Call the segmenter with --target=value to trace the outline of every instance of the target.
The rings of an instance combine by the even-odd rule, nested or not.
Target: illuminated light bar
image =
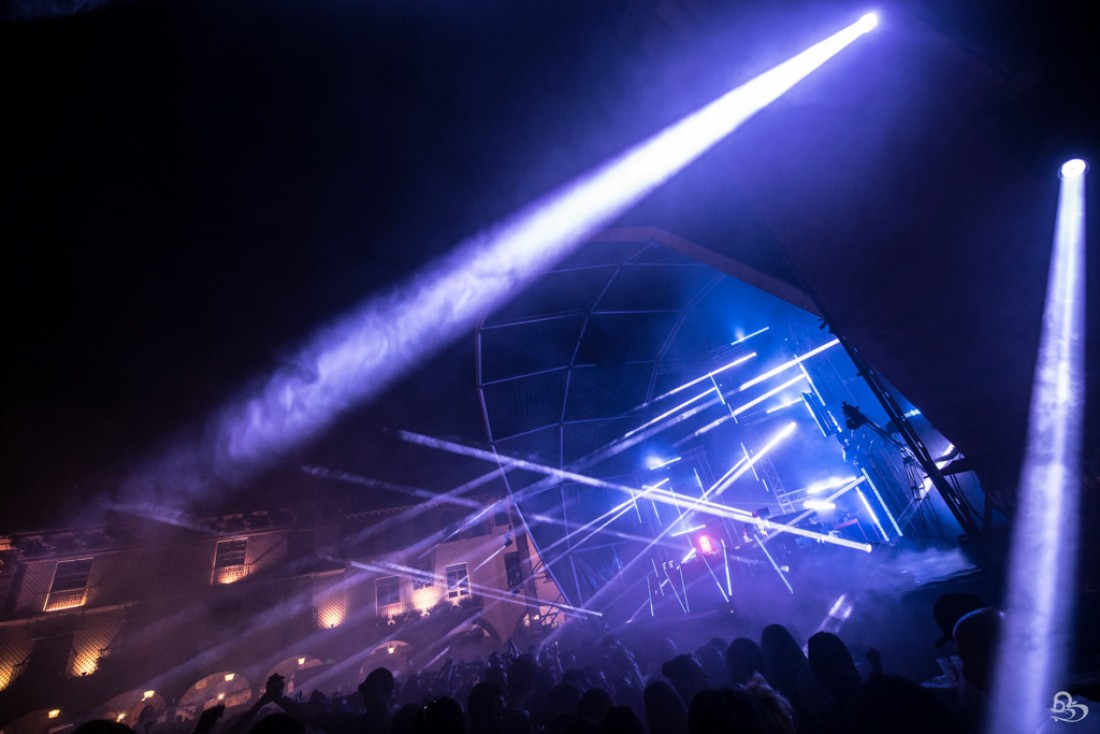
[[[812,393],[817,399],[819,405],[823,406],[825,405],[825,401],[805,366],[805,363],[799,363],[798,367],[801,373],[804,374],[811,389]]]
[[[815,482],[805,488],[804,492],[808,495],[818,494],[833,489],[843,486],[858,479],[850,476],[848,477],[833,477]]]
[[[779,374],[839,344],[839,340],[835,339],[802,355],[797,357],[742,384],[739,389],[744,390]]]
[[[1086,163],[1077,159],[1063,164],[1041,332],[1031,394],[1026,448],[1019,484],[1018,505],[1014,522],[1005,604],[1010,613],[1003,619],[994,670],[998,671],[990,704],[988,730],[1013,734],[1037,731],[1046,720],[1053,690],[1058,691],[1065,677],[1073,616],[1074,589],[1078,588],[1077,565],[1086,382],[1084,369],[1086,282]],[[1027,653],[1026,665],[1018,665],[1020,651]]]
[[[716,575],[710,562],[705,554],[700,556],[708,571],[708,572],[726,603],[730,601],[729,596]]]
[[[750,523],[781,533],[787,533],[870,553],[874,547],[867,543],[860,543],[808,530],[791,525],[753,517],[752,512],[702,499],[692,499],[663,490],[654,494],[650,499],[668,504],[678,505],[683,508],[714,516]]]
[[[477,571],[486,565],[503,552],[507,547],[502,545],[501,547],[491,553],[474,567],[470,573]]]
[[[663,567],[665,577],[668,582],[669,586],[673,592],[674,596],[684,612],[689,612],[690,610],[686,594],[686,585],[684,588],[684,596],[682,599],[678,590],[669,573],[669,569],[668,564],[664,564]],[[682,566],[680,566],[681,580],[682,578]],[[664,586],[663,581],[661,586]]]
[[[724,540],[722,540],[723,560],[725,575],[726,588],[727,594],[726,598],[728,601],[730,595],[732,594],[732,589],[730,568],[728,550]]]
[[[711,383],[716,392],[718,398],[722,405],[728,405],[726,401],[723,393],[716,380],[711,376]]]
[[[732,476],[748,459],[748,457],[742,457],[721,477],[708,489],[703,492],[703,497],[706,497],[719,486],[725,486],[724,482]]]
[[[875,497],[878,503],[882,508],[887,516],[892,526],[899,537],[904,535],[898,523],[893,514],[890,510],[876,486],[865,469],[861,469],[861,473],[865,478]]]
[[[473,487],[464,484],[457,492],[449,491],[442,494],[418,487],[398,484],[356,474],[312,465],[302,465],[299,469],[308,474],[341,482],[407,494],[420,499],[432,501],[427,507],[434,507],[439,501],[472,509],[483,509],[484,502],[458,496],[461,492]],[[482,476],[499,477],[499,471]],[[409,509],[414,510],[427,505],[422,503]],[[484,483],[479,476],[477,483]]]
[[[792,587],[783,571],[777,563],[762,541],[758,534],[754,534],[754,537],[758,545],[790,593],[793,594],[794,592]]]
[[[745,460],[748,461],[751,457],[747,447],[743,442],[739,442]],[[753,474],[755,479],[759,482],[759,477],[754,468],[752,468]]]
[[[706,524],[699,524],[686,529],[671,533],[669,537],[678,537],[692,533],[706,528]]]
[[[579,469],[590,467],[621,453],[649,438],[695,416],[718,403],[717,399],[710,399],[658,425],[653,426],[629,438],[621,437],[583,457],[570,463],[570,468]],[[548,477],[513,495],[514,500],[551,489],[557,476],[551,473],[544,472]],[[507,471],[514,467],[511,463],[493,462],[502,464],[496,470],[474,480],[480,482],[486,477],[499,477],[501,471]],[[679,447],[687,441],[686,437],[673,445]],[[458,493],[460,487],[446,493],[450,495]],[[637,491],[631,487],[631,491]]]
[[[295,366],[280,370],[259,383],[259,387],[217,413],[201,443],[178,445],[151,461],[123,484],[123,502],[169,491],[173,497],[210,492],[211,477],[239,482],[284,452],[317,435],[343,413],[378,394],[470,328],[490,310],[682,170],[835,55],[872,29],[867,19],[861,19],[740,86],[610,160],[461,243],[453,251],[386,295],[370,299],[341,319],[320,330],[290,361]]]
[[[750,401],[740,406],[733,411],[734,416],[740,415],[759,404],[803,380],[807,378],[801,374],[777,387],[770,390]]]
[[[691,438],[696,438],[714,429],[732,419],[733,415],[725,415],[708,424],[697,430],[692,434]],[[677,447],[684,442],[677,442]]]
[[[632,510],[637,511],[638,499],[646,495],[649,491],[640,493],[631,493],[630,499],[616,505],[603,514],[593,518],[585,524],[571,530],[545,548],[540,549],[544,554],[564,544],[570,544],[571,549],[579,546],[605,529],[619,518]],[[575,538],[585,532],[589,533],[579,540]],[[639,523],[641,518],[639,512]]]
[[[613,522],[621,517],[632,509],[634,500],[632,499],[626,502],[627,507],[617,511],[614,515],[607,519],[597,527],[592,528],[590,532],[582,538],[571,543],[571,548],[575,548],[581,545],[604,530]],[[592,523],[587,523],[577,530],[571,533],[567,537],[575,535],[581,531],[592,526]],[[564,539],[558,541],[543,552],[547,552]]]
[[[734,465],[734,469],[729,472],[708,491],[705,496],[718,496],[742,476],[784,439],[793,433],[797,426],[795,422],[790,422],[779,431],[761,448],[752,456],[739,461]]]
[[[671,396],[699,383],[708,379],[713,380],[714,377],[757,356],[755,352],[738,358],[725,365],[679,386],[655,398],[651,402],[655,402]]]
[[[678,456],[670,459],[663,460],[658,457],[649,457],[646,461],[646,465],[648,469],[653,470],[663,468],[677,462],[681,461],[682,457]]]
[[[558,602],[540,598],[533,602],[507,592],[500,591],[493,587],[474,583],[467,575],[471,591],[483,596],[500,601],[530,608],[545,606],[595,617],[603,617],[602,613]],[[431,581],[435,585],[446,586],[446,577],[399,564],[387,562],[377,563],[356,562],[352,561],[350,566],[389,575],[397,574],[409,578]]]
[[[779,405],[767,409],[765,413],[769,415],[792,406],[803,403],[803,400],[800,396],[799,398],[785,402]]]
[[[836,507],[835,503],[824,500],[817,500],[811,499],[803,502],[803,508],[807,510],[818,511],[825,511],[834,510]]]
[[[855,490],[860,499],[864,507],[870,516],[875,526],[881,535],[884,541],[888,542],[889,538],[876,514],[861,490]]]
[[[842,594],[834,603],[829,612],[818,627],[816,631],[824,631],[837,633],[851,614],[854,606],[853,603],[847,600],[847,594]]]
[[[622,490],[633,493],[636,489],[574,472],[558,469],[534,462],[514,458],[501,454],[415,433],[403,430],[398,432],[398,436],[404,440],[414,443],[488,461],[498,462],[507,465],[553,476],[557,478],[597,487]]]
[[[835,492],[825,498],[825,502],[833,502],[838,498],[867,480],[862,476],[858,478],[854,478],[847,484],[840,488]],[[811,515],[813,511],[805,511],[800,514],[786,523],[788,525],[796,525],[804,520]],[[764,540],[766,542],[775,536],[770,536]]]
[[[637,500],[645,497],[651,489],[655,489],[661,484],[668,482],[667,478],[655,486],[645,485],[643,493],[631,492],[631,497],[586,523],[570,531],[546,547],[541,549],[541,553],[548,553],[563,544],[570,543],[570,547],[577,547],[607,528],[610,524],[621,517],[632,509],[637,510]],[[575,537],[591,529],[589,533],[579,540],[574,540]]]
[[[713,387],[690,399],[633,429],[624,434],[623,438],[629,438],[665,419],[683,412],[695,403],[717,390]]]
[[[226,447],[223,459],[235,466],[257,463],[314,435],[351,406],[373,396],[473,325],[482,314],[567,254],[578,244],[641,200],[870,29],[863,18],[746,83],[588,173],[529,205],[518,213],[461,244],[450,255],[390,295],[370,301],[349,316],[326,329],[296,356],[298,368],[280,371],[257,394],[226,410],[219,422],[219,445]]]
[[[690,499],[653,485],[647,485],[645,494],[648,499],[674,506],[681,510],[695,510],[717,516],[749,522],[755,522],[769,528],[871,553],[872,547],[868,544],[862,544],[799,528],[754,518],[751,512],[715,503],[705,499]],[[524,460],[516,459],[440,439],[436,439],[406,431],[401,431],[397,434],[406,440],[468,456],[509,464],[532,471],[592,486],[618,490],[632,495],[638,491],[634,488]],[[766,452],[795,429],[797,425],[792,422],[779,431],[777,435],[753,457],[753,461],[759,460]],[[657,543],[669,531],[663,531],[650,545]]]
[[[691,560],[695,557],[697,553],[695,548],[691,548],[685,556],[681,559],[681,563],[685,563]]]
[[[766,326],[758,330],[746,335],[741,337],[730,343],[730,346],[735,346],[740,344],[746,341],[751,338],[768,331],[770,327]]]

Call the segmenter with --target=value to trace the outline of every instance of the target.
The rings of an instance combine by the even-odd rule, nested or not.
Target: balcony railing
[[[43,606],[43,611],[49,612],[77,608],[82,606],[86,603],[88,590],[86,586],[80,588],[65,590],[52,591],[47,594],[45,602]]]
[[[212,583],[216,585],[225,585],[234,583],[250,575],[254,568],[254,564],[250,563],[238,564],[214,569],[212,577]]]

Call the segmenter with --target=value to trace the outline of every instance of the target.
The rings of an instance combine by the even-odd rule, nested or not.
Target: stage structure
[[[523,295],[485,318],[477,334],[479,387],[489,439],[513,497],[549,570],[571,604],[596,609],[622,620],[744,607],[750,600],[799,594],[799,568],[851,565],[883,547],[953,544],[961,530],[841,346],[819,317],[663,245],[659,229],[655,236],[637,237],[610,231],[537,280]],[[958,452],[927,423],[917,408],[902,401],[907,418],[942,467]],[[976,478],[951,476],[961,498],[981,501]]]

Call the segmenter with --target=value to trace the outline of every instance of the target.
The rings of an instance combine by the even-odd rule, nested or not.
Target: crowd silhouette
[[[892,672],[875,650],[853,652],[838,635],[821,630],[802,642],[779,623],[764,627],[758,640],[741,637],[729,641],[716,637],[692,651],[681,651],[672,640],[653,636],[631,650],[619,637],[601,632],[560,637],[522,652],[509,642],[508,648],[478,660],[447,660],[437,669],[396,674],[385,667],[374,668],[351,693],[296,690],[288,696],[283,678],[274,674],[248,710],[227,715],[224,706],[209,707],[194,722],[137,722],[134,729],[113,721],[91,720],[78,727],[75,734],[796,734],[949,734],[981,731],[992,674],[996,635],[1003,614],[973,598],[941,598],[934,613],[962,664],[935,681],[916,682]],[[930,655],[939,654],[929,642]]]

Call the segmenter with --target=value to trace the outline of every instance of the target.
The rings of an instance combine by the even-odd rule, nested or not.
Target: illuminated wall
[[[8,688],[16,679],[22,671],[23,664],[29,659],[35,643],[26,636],[25,631],[9,627],[0,628],[0,691]]]
[[[81,621],[82,627],[74,636],[70,667],[70,674],[76,677],[91,675],[97,671],[101,658],[109,655],[109,647],[124,626],[124,618],[118,613],[108,613],[106,614],[88,614],[83,616]]]
[[[341,577],[331,577],[316,580],[313,601],[317,625],[324,629],[330,629],[338,627],[344,623],[347,615],[347,600],[346,585]]]

